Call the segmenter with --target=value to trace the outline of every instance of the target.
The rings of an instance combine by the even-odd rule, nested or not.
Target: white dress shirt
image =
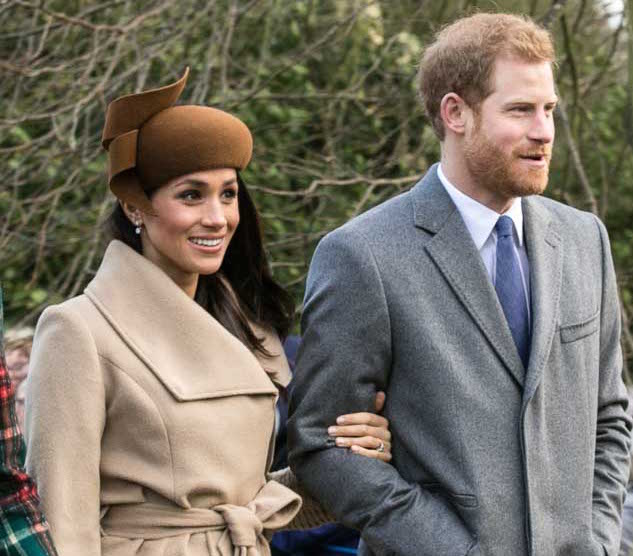
[[[481,256],[493,285],[495,284],[496,268],[496,253],[497,235],[494,229],[497,221],[501,215],[463,193],[452,184],[443,173],[441,163],[438,167],[438,177],[457,208]],[[513,222],[513,243],[515,255],[519,261],[528,311],[528,318],[530,318],[530,294],[529,263],[524,240],[522,207],[520,198],[516,198],[511,206],[504,214],[510,217]]]

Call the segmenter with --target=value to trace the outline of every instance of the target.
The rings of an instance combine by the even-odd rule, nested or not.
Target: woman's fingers
[[[359,424],[357,425],[334,426],[328,427],[328,434],[333,437],[352,437],[357,438],[368,437],[372,437],[380,441],[385,441],[389,442],[391,439],[391,434],[387,426],[373,426],[365,424]]]
[[[389,430],[389,421],[380,415],[367,412],[356,413],[343,415],[338,417],[335,426],[328,427],[328,435],[334,438],[337,446],[351,449],[355,453],[387,462],[391,461],[391,434]],[[377,412],[381,411],[385,402],[385,393],[381,391],[376,394],[375,407]]]
[[[377,413],[381,412],[384,406],[386,398],[386,393],[382,391],[378,391],[376,395],[375,402],[375,409]]]
[[[367,412],[357,412],[359,413],[347,414],[339,416],[336,421],[337,425],[363,425],[363,424],[387,429],[389,425],[389,421],[382,416],[375,413]],[[381,391],[376,393],[375,402],[375,409],[378,414],[384,407],[386,396],[385,392]]]
[[[376,450],[384,452],[390,452],[391,448],[391,444],[390,441],[381,439],[373,436],[367,436],[363,437],[337,437],[335,440],[336,445],[340,447],[346,447],[359,446],[368,449]]]
[[[371,458],[378,459],[387,462],[391,461],[392,457],[391,452],[386,450],[383,453],[375,449],[367,449],[360,446],[355,445],[351,447],[351,451],[356,454]]]
[[[339,416],[336,421],[336,425],[358,425],[365,424],[376,427],[388,428],[389,422],[385,417],[373,413],[365,412],[359,412],[361,413],[348,414]]]

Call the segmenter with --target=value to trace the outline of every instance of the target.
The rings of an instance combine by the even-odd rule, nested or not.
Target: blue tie
[[[526,298],[518,258],[514,251],[513,228],[513,220],[507,216],[501,216],[494,227],[497,234],[495,287],[497,294],[519,354],[525,368],[527,368],[529,358],[530,342],[530,336]]]

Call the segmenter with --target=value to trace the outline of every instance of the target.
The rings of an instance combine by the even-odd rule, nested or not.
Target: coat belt
[[[156,503],[123,504],[109,506],[101,520],[101,534],[133,539],[162,539],[187,534],[219,532],[219,535],[208,535],[208,539],[218,537],[216,547],[221,554],[232,554],[242,556],[263,556],[269,554],[268,543],[263,533],[267,530],[274,530],[282,528],[290,523],[301,507],[301,498],[293,491],[274,481],[269,481],[247,505],[241,506],[226,504],[219,505],[209,509],[203,508],[192,508],[186,509],[171,505]]]

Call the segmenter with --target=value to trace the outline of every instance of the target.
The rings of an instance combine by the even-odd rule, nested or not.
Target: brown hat
[[[108,105],[101,145],[108,151],[109,165],[109,186],[116,197],[133,205],[145,212],[152,212],[151,203],[146,193],[181,175],[216,168],[229,168],[244,169],[250,161],[252,153],[252,137],[248,128],[241,120],[221,110],[204,106],[173,106],[184,88],[189,72],[188,67],[181,79],[174,83],[160,88],[117,98]]]

